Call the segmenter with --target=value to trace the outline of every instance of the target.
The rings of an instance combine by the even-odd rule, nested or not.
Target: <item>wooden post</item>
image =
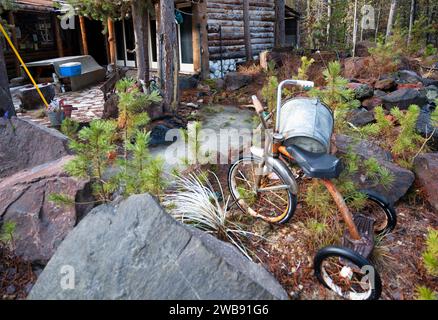
[[[89,54],[88,47],[86,31],[85,20],[83,16],[80,16],[79,18],[81,33],[82,47],[82,51],[83,55],[87,55]]]
[[[114,66],[116,66],[116,40],[114,28],[114,23],[112,19],[110,18],[109,17],[107,21],[108,27],[108,40],[110,55],[110,61],[108,62]]]
[[[202,1],[193,6],[193,52],[194,68],[195,72],[199,73],[202,80],[208,79],[209,75],[209,58],[208,41],[207,18],[207,13],[206,0]]]
[[[243,0],[243,14],[244,34],[245,49],[246,55],[246,60],[249,61],[253,60],[253,56],[251,40],[250,26],[249,5],[249,0]]]
[[[59,57],[63,57],[65,56],[64,51],[62,39],[61,34],[60,21],[57,16],[58,15],[53,15],[53,22],[55,29],[55,33],[56,43],[58,54]]]
[[[275,0],[275,46],[276,48],[280,48],[284,47],[285,43],[285,0]]]
[[[0,101],[2,102],[0,105],[0,118],[8,111],[9,118],[16,115],[9,87],[9,82],[5,60],[4,53],[3,43],[4,42],[0,41]],[[0,33],[0,37],[2,36]]]
[[[202,52],[201,41],[201,26],[200,22],[201,19],[199,11],[199,4],[197,5],[193,5],[193,11],[192,9],[193,14],[192,21],[192,38],[193,56],[193,60],[194,72],[199,73],[201,72],[202,68],[201,63],[202,59],[201,50]]]
[[[149,26],[147,16],[148,13],[145,5],[145,1],[139,0],[132,0],[132,14],[134,27],[135,39],[135,47],[137,67],[137,75],[138,79],[145,82],[149,81]]]
[[[175,10],[174,1],[170,1],[160,0],[160,7],[159,50],[159,59],[161,79],[161,87],[163,94],[163,102],[165,112],[172,113],[176,113],[179,101],[179,83],[178,79],[179,67],[179,57],[177,33],[177,27],[175,21]]]
[[[15,23],[15,19],[14,15],[12,11],[10,11],[8,15],[8,21],[11,26],[11,31],[12,41],[15,47],[18,48],[18,41],[16,31]],[[21,73],[21,70],[19,61],[16,59],[14,59],[15,68],[16,76],[19,77]]]

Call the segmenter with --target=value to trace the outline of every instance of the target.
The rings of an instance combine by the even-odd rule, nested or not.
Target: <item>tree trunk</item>
[[[2,118],[7,111],[9,118],[16,115],[9,87],[9,83],[5,61],[3,43],[0,38],[0,103],[1,101],[0,108],[0,116]]]
[[[376,24],[375,35],[375,43],[377,43],[378,35],[380,24],[382,8],[382,5],[381,0],[379,2],[379,4],[378,15]]]
[[[110,18],[109,17],[107,21],[108,29],[108,38],[109,56],[109,63],[112,64],[115,69],[117,65],[116,56],[116,39],[114,25],[114,21]]]
[[[251,42],[250,25],[249,4],[249,0],[243,0],[243,14],[244,32],[245,44],[246,60],[249,61],[253,59],[252,47]]]
[[[176,113],[179,100],[179,83],[178,79],[179,65],[179,58],[177,32],[177,27],[175,21],[175,9],[173,1],[169,1],[161,0],[159,8],[160,15],[159,50],[159,55],[161,86],[163,97],[163,104],[165,112],[172,113]]]
[[[357,35],[358,27],[357,14],[358,0],[355,0],[354,11],[354,19],[353,36],[353,45],[352,54],[354,58],[355,56],[356,51]]]
[[[386,40],[387,42],[392,32],[393,25],[394,23],[395,15],[397,4],[397,0],[391,0],[390,12],[389,13],[388,21],[386,35]]]
[[[412,32],[414,21],[415,3],[416,5],[415,0],[411,0],[411,4],[409,20],[409,26],[408,35],[407,44],[410,45],[411,41]]]
[[[137,72],[138,80],[145,83],[149,80],[149,48],[148,21],[147,17],[148,13],[145,0],[132,0],[132,14],[134,27],[135,41],[136,42],[135,47],[137,67]]]
[[[285,0],[275,0],[275,46],[276,48],[280,48],[284,47],[285,43]]]
[[[85,20],[83,16],[79,16],[81,34],[82,46],[82,53],[83,55],[87,55],[89,54],[87,38],[87,34],[86,29]]]
[[[331,26],[332,8],[332,0],[328,0],[327,7],[327,45],[330,45],[330,38]]]

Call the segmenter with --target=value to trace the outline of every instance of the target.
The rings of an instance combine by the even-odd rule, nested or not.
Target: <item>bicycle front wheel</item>
[[[295,211],[297,204],[297,197],[290,191],[290,187],[285,180],[275,168],[266,172],[258,172],[261,169],[262,159],[255,157],[249,157],[240,159],[231,166],[228,176],[228,183],[231,194],[234,200],[242,211],[255,217],[260,218],[270,223],[284,224],[291,219]],[[257,186],[257,181],[260,181],[259,186]]]

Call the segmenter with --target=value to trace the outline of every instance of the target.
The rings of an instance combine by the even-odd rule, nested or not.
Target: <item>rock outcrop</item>
[[[29,299],[225,299],[287,299],[287,294],[273,277],[262,267],[246,259],[235,247],[222,242],[211,236],[183,225],[166,213],[150,194],[133,196],[117,205],[102,205],[90,212],[68,236],[48,264],[30,293]],[[63,288],[59,285],[65,274],[61,274],[62,267],[74,272],[73,287]]]
[[[426,199],[436,212],[438,213],[438,153],[422,154],[418,156],[415,160],[414,165],[414,169],[416,176],[416,182],[420,187],[426,197]]]
[[[27,120],[16,118],[15,117],[10,120],[0,119],[0,179],[18,172],[21,170],[33,167],[51,161],[58,159],[69,154],[68,146],[68,139],[56,130],[50,129]]]
[[[49,194],[62,194],[78,202],[91,201],[90,192],[87,180],[78,180],[67,176],[63,169],[64,165],[71,160],[73,156],[67,156],[57,160],[41,165],[28,170],[24,170],[0,181],[0,220],[16,222],[16,228],[14,234],[14,241],[15,253],[26,260],[43,264],[47,263],[60,243],[73,228],[81,217],[93,208],[93,204],[77,205],[58,205],[49,201]]]
[[[379,163],[382,166],[388,169],[394,175],[394,180],[390,188],[385,188],[380,185],[376,185],[375,182],[368,179],[360,173],[355,174],[352,178],[358,184],[361,189],[368,189],[373,190],[385,196],[390,202],[394,203],[404,196],[411,186],[415,178],[414,174],[408,170],[398,166],[392,162],[392,158],[391,154],[378,146],[368,141],[363,140],[355,141],[350,137],[343,135],[337,135],[335,143],[339,154],[342,155],[347,153],[350,145],[353,151],[363,159],[375,158]]]

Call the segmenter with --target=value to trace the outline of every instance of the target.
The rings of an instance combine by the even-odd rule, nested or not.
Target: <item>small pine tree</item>
[[[126,78],[121,80],[116,84],[116,88],[119,99],[118,109],[119,107],[118,127],[122,132],[123,138],[125,145],[125,159],[127,159],[128,149],[127,151],[127,146],[138,128],[147,125],[150,120],[148,114],[143,110],[154,102],[159,103],[161,100],[159,93],[154,91],[149,94],[142,93],[137,85],[135,80],[130,78]]]
[[[267,105],[268,109],[269,112],[275,114],[274,110],[276,109],[277,103],[277,91],[279,84],[278,78],[275,76],[270,76],[267,83],[263,88],[262,91],[262,95]]]
[[[72,176],[79,177],[90,178],[92,182],[92,187],[93,193],[99,201],[106,202],[110,200],[110,194],[114,191],[115,187],[106,179],[104,175],[106,171],[113,162],[108,155],[115,150],[114,137],[116,129],[116,124],[112,121],[96,120],[91,122],[89,127],[86,127],[79,131],[78,139],[70,141],[70,148],[76,153],[76,157],[65,166],[65,170]]]
[[[334,113],[337,132],[346,130],[347,121],[346,120],[349,111],[356,109],[360,106],[360,102],[354,99],[354,91],[347,87],[348,80],[341,76],[341,64],[337,61],[329,62],[328,68],[322,73],[326,82],[326,87],[323,89],[314,89],[311,91],[311,95],[318,97],[321,101],[332,109]]]
[[[413,165],[414,156],[424,142],[424,138],[417,134],[416,129],[417,120],[419,115],[420,111],[419,107],[415,105],[411,105],[405,113],[404,113],[397,108],[393,108],[391,111],[391,115],[400,123],[401,130],[398,136],[394,142],[391,149],[393,153],[398,159],[398,163],[403,166],[409,168]]]
[[[150,137],[149,133],[137,131],[135,138],[135,143],[128,142],[127,147],[132,154],[132,158],[127,160],[123,159],[119,162],[122,168],[124,168],[113,181],[123,186],[125,196],[144,193],[148,192],[160,197],[167,184],[164,178],[163,160],[159,158],[152,158],[149,152],[148,145]]]
[[[308,73],[309,69],[311,66],[315,61],[313,58],[310,59],[305,56],[304,56],[302,57],[301,58],[301,66],[299,67],[298,72],[297,79],[304,80],[308,80]]]
[[[80,124],[76,121],[70,118],[67,118],[62,122],[61,127],[61,132],[68,137],[68,138],[73,139],[75,138],[77,133],[79,129]]]

